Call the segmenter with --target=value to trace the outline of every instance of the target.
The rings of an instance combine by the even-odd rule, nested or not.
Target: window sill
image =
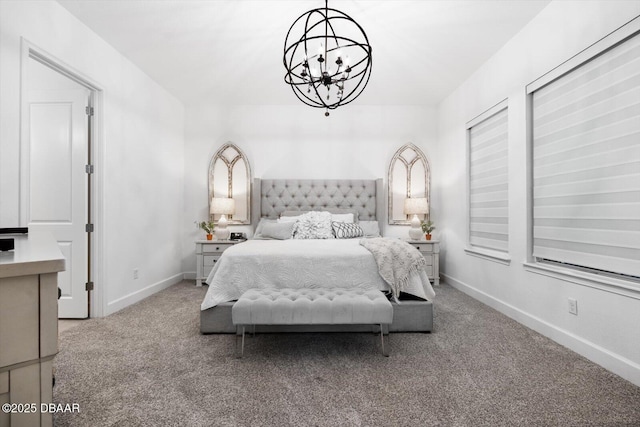
[[[467,247],[463,250],[469,255],[474,256],[491,261],[505,265],[510,265],[511,257],[506,253],[479,248]]]
[[[617,294],[636,299],[640,299],[640,286],[628,281],[586,272],[534,262],[525,262],[523,265],[526,271],[533,273],[555,278],[561,280]]]

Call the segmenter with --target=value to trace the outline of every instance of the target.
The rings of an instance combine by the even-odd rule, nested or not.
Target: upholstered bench
[[[240,358],[244,351],[245,327],[259,325],[317,325],[362,324],[380,325],[380,332],[382,351],[383,355],[388,356],[384,343],[383,325],[391,325],[393,318],[393,309],[391,304],[382,292],[374,290],[331,288],[299,289],[286,288],[282,289],[251,289],[245,292],[232,307],[232,320],[236,328],[237,339],[241,336],[241,343]]]

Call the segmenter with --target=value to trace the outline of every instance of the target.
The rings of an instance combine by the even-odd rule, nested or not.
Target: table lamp
[[[429,211],[428,201],[427,198],[406,198],[404,205],[404,213],[408,215],[413,215],[411,222],[411,227],[409,231],[409,235],[412,240],[420,240],[423,234],[421,228],[421,222],[417,215],[423,215],[428,213]]]
[[[235,212],[235,204],[234,199],[228,198],[221,198],[215,197],[211,199],[210,212],[212,214],[221,214],[214,232],[217,240],[224,240],[228,239],[229,231],[227,228],[228,222],[225,215],[233,215]]]

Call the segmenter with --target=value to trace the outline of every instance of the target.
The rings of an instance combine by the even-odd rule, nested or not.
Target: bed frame
[[[361,221],[377,220],[382,234],[386,223],[383,180],[326,180],[262,179],[256,178],[253,183],[251,209],[252,226],[254,230],[261,218],[277,219],[283,212],[298,210],[302,211],[330,209],[355,209]],[[430,332],[433,328],[433,306],[431,301],[408,300],[392,304],[394,309],[393,322],[389,327],[390,332]],[[236,333],[236,329],[232,322],[231,311],[234,302],[227,302],[200,312],[200,333]],[[281,332],[334,332],[338,331],[351,332],[370,332],[370,326],[352,325],[290,325],[276,326],[266,325],[256,330],[260,332],[276,331]]]

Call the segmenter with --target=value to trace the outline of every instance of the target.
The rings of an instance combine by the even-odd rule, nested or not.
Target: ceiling
[[[263,105],[294,104],[300,102],[284,82],[283,50],[286,33],[294,20],[307,11],[325,5],[321,0],[196,0],[91,0],[57,0],[60,4],[186,105],[197,105],[203,102],[225,105]],[[351,16],[364,28],[373,50],[373,67],[369,85],[354,104],[369,105],[435,105],[457,87],[548,4],[549,0],[386,1],[334,0],[328,4]]]

